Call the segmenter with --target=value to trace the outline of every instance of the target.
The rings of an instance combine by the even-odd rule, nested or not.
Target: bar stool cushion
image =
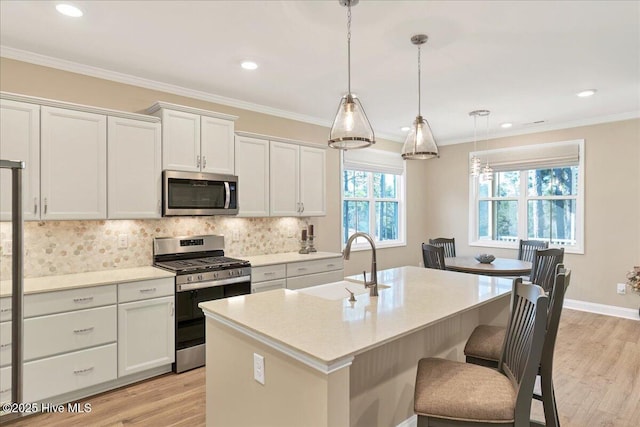
[[[480,359],[489,360],[498,363],[500,358],[503,344],[505,338],[506,328],[501,326],[479,325],[474,330],[470,336],[465,346],[464,351],[464,355]]]
[[[509,379],[503,374],[493,369],[481,366],[437,358],[426,358],[420,360],[418,365],[414,401],[414,410],[418,415],[462,421],[505,423],[513,422],[517,392]]]

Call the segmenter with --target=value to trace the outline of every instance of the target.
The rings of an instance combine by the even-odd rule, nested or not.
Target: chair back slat
[[[571,271],[564,268],[564,264],[559,264],[556,269],[554,285],[549,296],[549,302],[547,328],[541,362],[542,369],[547,369],[551,372],[553,361],[553,356],[565,294],[570,282],[571,275]]]
[[[539,249],[548,249],[548,241],[532,240],[520,240],[519,245],[518,260],[526,261],[533,263],[536,251]]]
[[[439,269],[443,270],[445,269],[444,248],[440,246],[436,246],[428,244],[423,243],[422,248],[423,260],[425,268]]]
[[[559,249],[549,249],[537,250],[533,261],[530,279],[531,282],[540,286],[547,292],[551,291],[555,279],[556,267],[563,262],[564,252],[564,248]]]
[[[429,244],[436,246],[443,247],[444,249],[444,257],[456,257],[455,242],[455,238],[437,238],[435,239],[429,239]]]

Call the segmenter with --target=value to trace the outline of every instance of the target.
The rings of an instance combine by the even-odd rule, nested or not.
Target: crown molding
[[[333,124],[329,120],[244,101],[184,87],[152,80],[110,70],[52,57],[6,46],[0,44],[0,56],[11,59],[103,79],[131,85],[187,97],[200,100],[288,119],[325,127],[329,128]],[[398,135],[375,133],[381,138],[395,142],[402,142]]]

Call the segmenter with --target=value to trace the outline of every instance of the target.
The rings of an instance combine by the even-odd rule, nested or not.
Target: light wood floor
[[[640,322],[570,310],[564,310],[556,347],[554,373],[556,392],[562,427],[636,427],[640,425]],[[140,383],[92,397],[81,402],[92,403],[92,412],[83,414],[45,414],[32,416],[8,424],[12,427],[27,426],[125,426],[132,425],[155,426],[203,426],[205,422],[205,382],[204,367],[179,375],[169,374]],[[538,402],[534,402],[534,418],[542,419],[542,412]]]

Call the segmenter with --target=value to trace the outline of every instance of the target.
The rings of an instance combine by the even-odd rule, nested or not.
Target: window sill
[[[519,243],[500,242],[494,241],[476,241],[468,243],[470,247],[482,247],[491,248],[508,249],[512,249],[519,250]],[[577,254],[584,255],[584,249],[580,247],[558,246],[551,245],[549,248],[565,248],[565,253],[572,254]]]

